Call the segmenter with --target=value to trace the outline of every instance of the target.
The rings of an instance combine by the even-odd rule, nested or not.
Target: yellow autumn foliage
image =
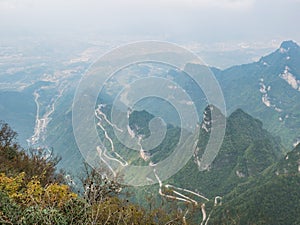
[[[17,197],[23,183],[23,180],[25,176],[25,173],[21,173],[15,177],[7,177],[4,173],[0,173],[0,191],[7,193],[10,198],[14,198]]]
[[[55,184],[57,183],[47,185],[46,187],[42,187],[38,177],[34,177],[26,184],[24,180],[25,173],[21,173],[15,177],[7,177],[4,173],[0,173],[0,191],[5,192],[11,198],[25,206],[39,205],[41,207],[46,207],[50,206],[61,207],[65,203],[72,199],[77,198],[77,194],[70,191],[69,186],[65,185]]]
[[[45,188],[44,197],[45,195],[45,200],[50,204],[55,204],[60,207],[61,206],[66,202],[70,200],[71,199],[77,198],[77,194],[70,192],[69,187],[70,186],[65,185],[61,185],[54,183],[56,184],[51,184]]]

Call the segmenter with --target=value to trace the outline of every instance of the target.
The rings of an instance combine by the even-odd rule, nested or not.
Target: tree
[[[18,144],[16,142],[17,133],[11,129],[9,125],[8,124],[3,122],[4,121],[0,121],[0,150],[1,150],[8,147],[12,147],[17,148],[18,146]]]

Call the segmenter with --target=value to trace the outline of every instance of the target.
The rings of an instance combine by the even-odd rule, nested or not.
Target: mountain
[[[258,62],[232,67],[225,70],[213,70],[220,84],[223,91],[226,103],[227,109],[230,113],[239,108],[244,110],[254,117],[263,121],[265,126],[273,135],[281,137],[283,143],[289,150],[299,141],[300,129],[300,103],[300,48],[294,41],[284,41],[281,45],[275,52],[261,58]]]
[[[293,224],[295,225],[300,223],[299,212],[300,214],[300,193],[299,189],[300,183],[300,144],[290,152],[277,163],[274,164],[258,177],[251,179],[246,183],[237,187],[231,192],[223,198],[224,204],[217,207],[215,212],[212,215],[210,222],[212,224],[272,224],[276,225]]]
[[[261,58],[256,62],[235,66],[222,70],[212,67],[211,70],[215,76],[219,83],[223,93],[228,114],[230,114],[239,108],[247,112],[252,116],[259,119],[264,122],[265,127],[274,135],[281,138],[284,145],[288,150],[292,149],[300,140],[300,105],[300,48],[297,43],[290,41],[284,41],[277,50]],[[203,110],[208,103],[204,95],[193,81],[188,79],[181,71],[174,71],[170,70],[169,74],[186,89],[192,99],[198,99],[194,101],[200,114]],[[193,64],[186,64],[185,71],[193,71],[200,76],[203,69],[203,65]]]
[[[194,156],[185,167],[172,177],[171,181],[178,185],[192,190],[196,189],[207,196],[211,197],[219,195],[223,195],[229,192],[238,184],[244,182],[250,177],[256,176],[269,166],[278,161],[282,154],[282,148],[278,140],[271,135],[267,130],[263,129],[262,122],[252,117],[239,108],[227,118],[227,125],[224,140],[220,150],[216,158],[206,171],[199,171],[197,160],[201,157],[206,146],[210,131],[206,124],[209,124],[210,110],[217,110],[216,107],[210,106],[203,112],[205,114],[200,132],[198,147]]]

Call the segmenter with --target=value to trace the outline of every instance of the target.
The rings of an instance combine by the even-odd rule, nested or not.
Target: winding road
[[[105,128],[101,123],[101,122],[105,121],[112,127],[120,131],[121,132],[123,132],[123,130],[119,128],[114,124],[109,121],[106,116],[101,110],[101,109],[103,106],[104,105],[99,105],[95,112],[95,115],[98,120],[97,126],[104,132],[105,139],[109,141],[111,149],[110,147],[111,152],[117,157],[110,157],[107,153],[107,148],[104,146],[103,145],[104,150],[103,152],[100,146],[97,146],[97,151],[101,159],[108,167],[112,172],[115,177],[116,177],[116,173],[113,168],[109,164],[106,159],[110,160],[118,162],[120,165],[124,167],[129,165],[127,161],[119,154],[115,151],[115,149],[114,144],[112,139]],[[106,158],[105,160],[104,157]]]
[[[159,188],[158,192],[160,196],[167,198],[184,202],[198,206],[199,204],[201,208],[202,218],[201,225],[207,225],[212,213],[214,209],[213,207],[207,217],[207,214],[205,206],[205,202],[211,201],[208,198],[194,191],[169,184],[164,185],[158,175],[155,168],[156,165],[150,161],[149,166],[153,167],[153,172],[159,184]],[[116,173],[113,169],[109,164],[106,159],[116,161],[123,166],[127,166],[128,162],[121,156],[115,152],[113,140],[109,135],[107,131],[101,122],[105,121],[109,125],[114,128],[122,132],[124,131],[119,128],[114,124],[109,121],[106,116],[101,110],[104,105],[99,105],[95,112],[95,115],[99,122],[97,124],[101,129],[104,133],[105,138],[109,141],[111,148],[110,150],[115,154],[116,158],[107,155],[107,150],[104,146],[104,152],[99,145],[97,148],[97,151],[102,161],[105,163],[116,177]],[[143,149],[141,143],[141,136],[138,140],[138,144],[140,147],[140,155],[146,162],[147,159],[143,157]],[[215,207],[219,204],[221,204],[222,197],[216,196],[214,199],[214,208]],[[186,219],[187,215],[189,211],[188,208],[183,217],[183,224],[187,224]],[[169,189],[174,195],[164,193],[163,188]],[[187,194],[192,194],[195,198],[187,196]],[[199,202],[194,198],[203,199]],[[152,178],[146,178],[150,180]],[[220,203],[217,203],[219,199]]]
[[[199,205],[199,202],[194,199],[183,194],[179,192],[179,191],[184,192],[189,193],[202,199],[206,201],[208,203],[209,199],[202,195],[193,191],[186,189],[174,186],[169,184],[163,185],[163,184],[156,172],[155,167],[153,170],[155,176],[158,181],[159,185],[159,189],[158,193],[162,196],[171,199],[185,202],[196,205],[196,206]],[[207,215],[205,207],[205,203],[200,203],[201,205],[200,204],[202,214],[202,218],[201,225],[207,225],[213,210],[212,209],[208,216]],[[173,189],[171,190],[175,195],[175,196],[163,193],[162,189],[164,187],[168,189]],[[216,196],[214,200],[214,207],[218,205],[218,199],[220,200],[223,198],[219,196]],[[183,224],[187,224],[186,221],[186,215],[188,214],[188,210],[187,210],[183,217]],[[174,191],[177,190],[179,190],[178,191]]]

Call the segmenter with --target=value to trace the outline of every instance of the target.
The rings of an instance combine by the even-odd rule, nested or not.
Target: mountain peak
[[[254,118],[244,111],[241,109],[239,108],[237,109],[233,112],[232,113],[229,117],[230,121],[231,119],[240,118],[244,118],[242,119],[247,120],[251,121],[256,119]]]
[[[300,55],[300,46],[295,42],[291,40],[287,40],[289,41],[283,41],[278,49],[270,54],[263,57],[258,62],[264,66],[273,66],[273,68],[278,68],[279,64],[284,67],[280,69],[283,70],[286,65],[285,61],[286,62],[289,62],[292,57],[293,62],[288,63],[291,64],[297,64],[297,60],[299,59]],[[280,64],[285,63],[285,66]]]
[[[298,44],[295,42],[291,40],[287,41],[282,42],[281,47],[280,45],[280,49],[287,51],[291,49],[294,49],[299,48]]]

